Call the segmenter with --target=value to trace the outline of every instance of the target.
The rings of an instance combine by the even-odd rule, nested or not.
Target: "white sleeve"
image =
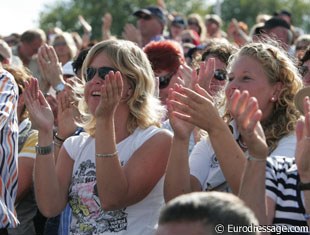
[[[212,149],[211,145],[208,143],[204,137],[201,141],[196,144],[191,153],[189,159],[190,174],[198,179],[202,187],[203,187],[204,184],[208,176],[210,169],[210,148]]]
[[[67,138],[63,144],[63,146],[69,155],[71,159],[75,161],[77,156],[78,156],[81,149],[81,147],[85,142],[87,140],[88,134],[84,133],[79,133],[81,134],[76,136],[72,136],[68,138]]]

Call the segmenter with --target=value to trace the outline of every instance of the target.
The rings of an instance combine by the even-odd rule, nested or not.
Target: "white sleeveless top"
[[[96,176],[95,147],[95,139],[83,132],[79,136],[73,136],[65,141],[64,146],[71,158],[75,161],[72,174],[72,179],[69,191],[69,202],[72,209],[72,219],[70,229],[70,234],[89,235],[102,234],[125,235],[146,235],[155,233],[155,227],[159,218],[160,208],[164,205],[163,190],[163,176],[150,193],[142,200],[135,204],[119,210],[105,212],[101,206],[97,191]],[[162,130],[154,126],[144,129],[137,128],[134,133],[122,141],[117,146],[118,155],[122,165],[125,165],[133,154],[143,143]]]

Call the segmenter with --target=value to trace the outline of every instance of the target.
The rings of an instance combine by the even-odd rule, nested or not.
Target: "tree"
[[[153,5],[157,5],[151,0],[107,0],[103,1],[93,0],[71,0],[67,1],[59,1],[51,5],[46,6],[45,10],[40,14],[40,18],[39,20],[41,28],[46,31],[50,28],[57,26],[58,27],[65,31],[76,31],[81,33],[81,27],[78,23],[78,15],[82,15],[93,28],[92,35],[92,39],[101,39],[101,33],[102,17],[106,12],[110,12],[113,17],[113,21],[111,30],[114,35],[120,36],[123,30],[124,25],[128,22],[133,23],[135,22],[135,17],[131,15],[133,12],[142,7]],[[176,0],[172,1],[167,1],[166,6],[169,11],[175,10],[186,15],[190,12],[194,11],[203,14],[207,13],[207,8],[204,3],[204,0],[194,0],[190,1],[184,0]]]

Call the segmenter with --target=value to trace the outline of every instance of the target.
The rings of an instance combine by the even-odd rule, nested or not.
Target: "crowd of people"
[[[161,4],[142,8],[132,13],[138,24],[125,24],[121,39],[111,34],[112,14],[105,13],[102,27],[102,40],[93,41],[91,37],[92,26],[80,15],[79,20],[83,28],[83,35],[73,32],[66,32],[56,27],[46,32],[40,29],[30,29],[21,34],[2,35],[0,43],[0,235],[60,235],[123,234],[129,235],[216,234],[245,233],[229,226],[271,226],[262,230],[246,231],[245,234],[266,234],[289,230],[295,234],[310,234],[310,216],[310,35],[293,25],[291,12],[283,9],[273,15],[261,14],[256,17],[256,24],[250,27],[244,22],[232,18],[225,31],[222,19],[216,14],[201,15],[194,13],[187,16],[177,13],[168,13]],[[218,230],[218,225],[223,225],[223,230]]]

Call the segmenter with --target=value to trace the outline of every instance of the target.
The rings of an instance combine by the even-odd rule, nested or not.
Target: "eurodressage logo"
[[[214,153],[211,158],[211,160],[210,167],[213,168],[217,168],[219,165],[219,163],[216,157],[215,153]]]

